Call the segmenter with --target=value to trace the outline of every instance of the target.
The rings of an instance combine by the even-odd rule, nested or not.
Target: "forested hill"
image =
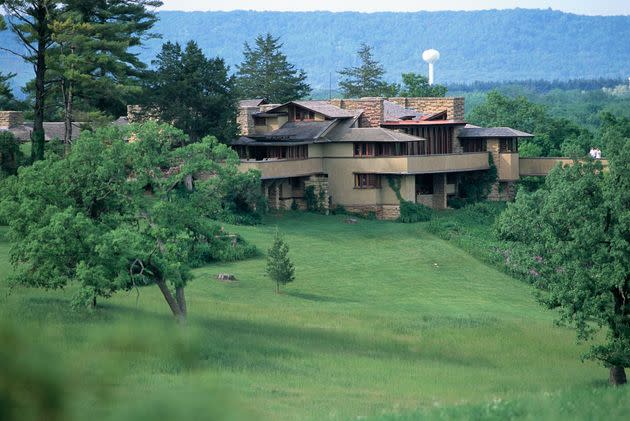
[[[495,81],[525,79],[618,78],[630,76],[630,16],[602,17],[573,15],[550,10],[513,9],[470,12],[428,12],[406,13],[255,12],[249,11],[221,12],[161,12],[156,31],[163,35],[163,40],[152,40],[141,52],[142,59],[149,61],[154,57],[162,42],[167,40],[185,42],[191,39],[196,40],[208,55],[224,57],[232,67],[240,62],[243,42],[254,40],[256,35],[267,31],[281,37],[290,60],[305,69],[315,87],[328,87],[331,71],[333,88],[336,84],[336,71],[354,63],[356,51],[361,41],[373,45],[376,57],[385,65],[391,82],[399,79],[400,73],[409,71],[426,72],[426,66],[420,59],[421,50],[434,47],[443,54],[435,69],[437,82]],[[29,71],[29,67],[0,56],[0,71]],[[0,34],[1,45],[11,45],[12,35],[7,32]]]

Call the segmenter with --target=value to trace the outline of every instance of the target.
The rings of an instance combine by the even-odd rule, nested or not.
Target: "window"
[[[295,120],[297,121],[310,120],[314,120],[315,118],[315,113],[312,111],[304,109],[295,108]]]
[[[380,182],[380,177],[376,174],[354,174],[354,180],[355,188],[360,189],[377,189],[381,187]]]
[[[462,142],[463,152],[467,153],[478,152],[484,152],[487,150],[486,143],[485,139],[463,139]]]
[[[263,117],[253,117],[255,126],[266,126],[266,119]]]
[[[500,153],[514,153],[518,152],[518,139],[516,138],[508,138],[504,139],[500,139],[499,150]]]
[[[426,195],[434,193],[433,186],[433,174],[422,174],[416,176],[416,195]]]
[[[375,144],[373,143],[355,143],[354,146],[354,156],[357,157],[364,157],[375,156]]]
[[[304,159],[308,158],[308,145],[301,145],[297,146],[291,146],[287,148],[286,158],[289,159]]]

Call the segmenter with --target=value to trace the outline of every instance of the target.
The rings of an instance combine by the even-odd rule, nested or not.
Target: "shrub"
[[[432,219],[433,213],[432,209],[428,208],[428,207],[421,204],[415,203],[409,201],[401,200],[400,203],[400,213],[399,222],[406,223],[410,223],[430,221]]]

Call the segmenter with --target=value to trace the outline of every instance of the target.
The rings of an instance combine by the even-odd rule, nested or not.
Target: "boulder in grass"
[[[233,282],[237,281],[236,277],[233,274],[221,273],[217,275],[217,280],[224,282]]]

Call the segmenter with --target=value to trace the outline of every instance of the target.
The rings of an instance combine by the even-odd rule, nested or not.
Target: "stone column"
[[[433,174],[433,209],[440,210],[446,209],[447,205],[446,182],[446,174],[442,173],[438,174]]]

